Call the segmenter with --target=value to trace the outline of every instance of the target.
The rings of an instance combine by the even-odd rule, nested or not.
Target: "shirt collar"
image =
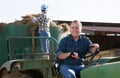
[[[69,35],[71,40],[75,40],[74,39],[70,33]],[[80,35],[79,34],[79,39],[77,40],[81,40],[82,36]]]

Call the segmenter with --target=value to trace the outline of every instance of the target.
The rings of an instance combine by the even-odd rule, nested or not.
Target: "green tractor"
[[[57,27],[54,31],[52,35],[52,37],[48,38],[44,37],[40,37],[43,38],[48,39],[50,42],[50,52],[49,54],[45,54],[41,52],[39,39],[41,38],[39,37],[31,37],[26,30],[28,30],[28,26],[17,26],[19,27],[13,26],[5,26],[7,27],[2,27],[7,31],[3,32],[1,30],[0,42],[4,44],[1,45],[0,43],[0,56],[2,62],[0,64],[2,64],[0,68],[0,78],[64,78],[59,71],[58,65],[56,62],[57,59],[56,58],[55,52],[57,48],[59,41],[64,34],[62,36],[58,34],[63,32],[58,32]],[[99,56],[99,54],[95,56],[95,55],[88,54],[89,57],[84,61],[82,62],[85,62],[90,59],[91,59],[90,63],[86,65],[85,69],[82,70],[80,74],[81,74],[81,78],[119,78],[120,76],[120,57],[103,57]],[[49,55],[51,59],[47,59],[42,57],[44,55]],[[53,36],[56,36],[58,39],[53,38]],[[21,33],[21,31],[23,32],[25,33]],[[5,40],[7,37],[7,41]],[[0,29],[4,30],[2,28]],[[4,51],[3,49],[4,47]],[[56,33],[57,32],[59,33]],[[58,38],[59,37],[61,38]],[[4,58],[6,59],[3,59]]]
[[[18,49],[18,47],[24,48],[20,45],[22,44],[18,42],[23,39],[25,40],[26,39],[31,41],[34,38],[37,42],[37,44],[39,40],[37,40],[41,38],[37,37],[9,37],[8,40],[8,49],[9,47],[8,57],[9,61],[5,62],[1,67],[0,70],[0,74],[1,78],[23,78],[18,75],[20,74],[12,74],[16,72],[23,73],[29,75],[34,78],[64,78],[60,73],[58,68],[54,66],[56,66],[56,59],[55,52],[57,48],[58,44],[57,40],[51,37],[50,38],[42,37],[48,39],[50,42],[51,43],[50,52],[49,54],[40,53],[40,46],[37,46],[35,47],[33,53],[32,50],[33,48],[31,46],[23,49]],[[81,78],[119,78],[120,76],[120,69],[119,71],[120,65],[120,57],[105,57],[101,58],[101,57],[93,59],[96,56],[94,55],[88,54],[88,58],[85,62],[89,59],[91,60],[91,63],[87,64],[85,68],[85,69],[82,70],[80,74],[81,74]],[[43,58],[42,55],[49,55],[50,57],[50,59]],[[32,74],[33,76],[30,75]],[[36,76],[38,77],[35,77]],[[40,76],[42,77],[39,77]]]

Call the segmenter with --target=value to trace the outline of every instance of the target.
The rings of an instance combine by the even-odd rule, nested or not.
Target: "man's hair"
[[[82,23],[80,21],[76,20],[74,20],[74,22],[73,20],[71,24],[76,23],[80,26],[82,26]]]

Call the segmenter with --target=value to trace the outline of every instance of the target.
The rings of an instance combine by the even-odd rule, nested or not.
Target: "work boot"
[[[46,55],[46,54],[41,57],[44,59],[45,59],[49,60],[49,55]]]

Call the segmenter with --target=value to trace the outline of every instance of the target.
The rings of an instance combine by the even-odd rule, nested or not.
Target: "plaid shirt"
[[[37,18],[32,19],[33,24],[34,23],[37,23],[39,26],[39,32],[42,30],[49,31],[50,24],[50,20],[49,19],[45,13],[40,14]]]

